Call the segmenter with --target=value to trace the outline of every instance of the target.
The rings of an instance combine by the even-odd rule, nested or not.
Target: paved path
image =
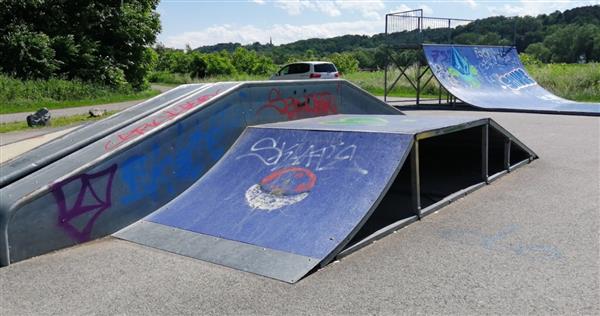
[[[50,110],[52,117],[60,117],[71,116],[81,114],[87,114],[91,109],[95,108],[104,109],[108,111],[120,111],[137,104],[144,100],[135,100],[133,101],[129,101],[97,105],[67,108],[63,109],[54,109]],[[32,114],[32,112],[23,112],[19,113],[5,114],[0,115],[0,123],[7,123],[12,122],[25,121],[28,115]],[[173,87],[158,85],[151,85],[152,89],[159,90],[161,93],[172,89]]]
[[[540,159],[445,207],[439,211],[351,255],[316,272],[293,285],[119,240],[108,238],[30,259],[0,269],[0,315],[61,314],[129,314],[136,315],[159,314],[253,315],[426,314],[522,314],[600,315],[600,242],[598,236],[600,225],[598,185],[600,181],[600,119],[591,117],[490,112],[407,111],[408,115],[434,115],[491,116],[540,155]]]
[[[12,133],[1,134],[0,141],[0,163],[7,161],[23,153],[61,136],[66,134],[79,127],[80,126],[73,126],[67,127],[56,128],[49,132],[46,130],[42,133],[38,133],[30,132],[29,134],[19,133],[20,134]],[[16,140],[10,141],[15,136],[19,136]],[[17,134],[15,135],[9,135],[11,134]]]

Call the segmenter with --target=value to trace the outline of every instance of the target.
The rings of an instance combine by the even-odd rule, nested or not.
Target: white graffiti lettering
[[[356,171],[362,174],[367,174],[368,170],[359,167],[354,159],[357,151],[357,146],[353,144],[348,145],[343,142],[322,146],[316,146],[307,142],[290,144],[283,142],[279,143],[276,139],[268,137],[259,140],[252,145],[250,152],[237,157],[237,160],[247,157],[254,157],[258,159],[265,165],[270,167],[274,170],[284,166],[300,166],[318,171],[332,170],[342,168]]]

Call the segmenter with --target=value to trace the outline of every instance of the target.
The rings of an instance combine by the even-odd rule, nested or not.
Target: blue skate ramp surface
[[[435,77],[448,91],[459,99],[473,106],[488,109],[577,114],[600,115],[600,103],[591,103],[575,102],[561,98],[544,89],[529,75],[520,61],[517,51],[514,47],[487,46],[445,45],[424,44],[423,47],[426,58]]]
[[[139,223],[117,234],[121,238],[256,273],[294,283],[349,240],[376,206],[399,170],[412,145],[413,135],[402,134],[337,131],[319,131],[263,128],[248,128],[227,154],[200,180],[171,202]],[[145,233],[136,232],[136,225],[148,228]],[[197,252],[198,248],[206,248],[210,251]],[[181,249],[189,246],[197,249]],[[184,241],[180,244],[172,239]],[[241,252],[244,256],[236,259]]]

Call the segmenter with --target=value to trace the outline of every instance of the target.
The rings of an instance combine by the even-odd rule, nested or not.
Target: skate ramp
[[[494,46],[440,45],[434,44],[423,44],[426,59],[434,75],[444,88],[457,98],[475,107],[486,109],[565,114],[600,115],[600,103],[593,103],[575,102],[558,97],[540,86],[527,72],[522,64],[515,47]]]
[[[25,152],[18,156],[2,162],[2,172],[0,175],[0,188],[12,183],[20,178],[41,168],[84,147],[108,134],[143,118],[173,103],[190,94],[209,87],[213,84],[190,84],[188,85],[182,85],[168,91],[109,117],[77,128],[77,130]]]
[[[169,92],[147,111],[141,104],[136,111],[76,130],[13,161],[14,163],[0,165],[1,175],[10,174],[0,191],[0,266],[111,234],[160,208],[194,183],[221,158],[247,126],[252,125],[342,113],[359,114],[385,114],[400,115],[403,114],[345,80],[305,80],[300,81],[226,82],[197,86],[190,86],[181,91]],[[101,136],[94,135],[94,126],[99,127]],[[53,151],[60,153],[47,160],[45,155],[53,155]],[[18,168],[27,166],[26,172]]]
[[[345,255],[435,210],[521,164],[529,162],[538,156],[490,119],[377,115],[335,115],[302,120],[249,127],[217,164],[198,181],[172,201],[147,217],[115,234],[118,238],[292,283],[296,282],[317,267],[325,265],[338,256]]]

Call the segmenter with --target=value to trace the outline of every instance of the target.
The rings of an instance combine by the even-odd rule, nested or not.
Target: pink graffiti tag
[[[294,97],[282,98],[279,89],[273,88],[270,92],[268,102],[259,109],[258,113],[268,108],[276,110],[279,114],[284,115],[290,120],[306,117],[333,114],[337,114],[338,112],[335,102],[335,97],[329,92],[325,91],[306,94],[302,97],[302,101]]]
[[[127,131],[120,134],[116,135],[117,140],[108,140],[104,145],[105,151],[110,151],[120,146],[125,143],[134,139],[142,135],[189,111],[201,105],[214,97],[220,93],[220,89],[214,93],[203,95],[191,101],[179,104],[162,111],[155,115],[150,116],[148,120]]]
[[[58,225],[64,229],[70,236],[79,242],[89,241],[91,232],[95,222],[104,211],[112,206],[111,200],[112,182],[118,166],[115,164],[110,167],[97,173],[89,174],[82,174],[56,183],[51,186],[51,191],[54,196],[59,210],[58,219]],[[67,198],[65,195],[65,186],[78,186],[78,191],[73,204],[69,207]],[[75,222],[84,222],[83,225],[73,223]],[[86,216],[91,215],[85,222]]]

